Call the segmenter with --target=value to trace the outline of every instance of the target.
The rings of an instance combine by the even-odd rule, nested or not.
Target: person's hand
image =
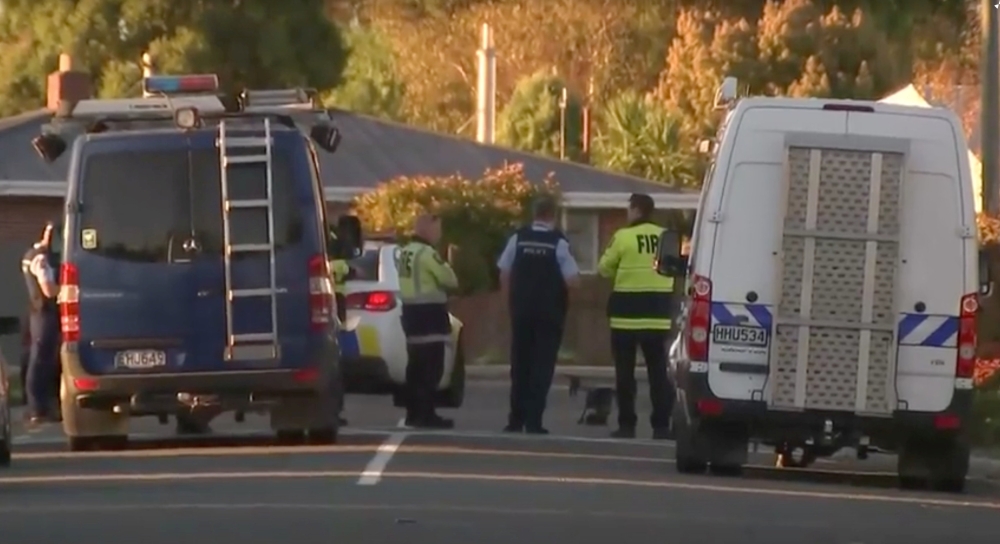
[[[446,249],[446,259],[449,264],[454,264],[455,259],[459,252],[459,247],[453,244],[449,244]]]

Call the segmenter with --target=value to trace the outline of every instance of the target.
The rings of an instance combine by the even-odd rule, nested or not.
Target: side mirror
[[[989,252],[985,250],[980,250],[978,256],[978,266],[979,288],[979,292],[981,296],[986,297],[990,296],[992,292],[992,288],[993,284],[991,274],[990,265]]]
[[[0,336],[17,334],[20,330],[20,319],[16,317],[3,316],[5,317],[0,317]]]
[[[32,145],[38,155],[46,161],[50,163],[56,161],[66,150],[67,144],[60,136],[53,134],[43,134],[32,139]]]
[[[361,255],[363,248],[362,226],[358,217],[349,215],[339,217],[333,236],[336,246],[335,250],[330,252],[334,256],[343,259],[350,259],[355,258]]]
[[[687,275],[687,258],[680,255],[681,251],[681,238],[678,232],[663,229],[657,246],[655,266],[657,273],[661,275],[675,277],[683,277]]]
[[[327,123],[321,123],[312,127],[310,131],[310,138],[322,149],[330,153],[334,153],[338,148],[342,138],[341,134],[337,128]]]

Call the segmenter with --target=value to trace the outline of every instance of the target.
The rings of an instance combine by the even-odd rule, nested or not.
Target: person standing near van
[[[611,334],[611,345],[615,366],[619,428],[611,435],[616,438],[634,438],[636,434],[637,416],[635,410],[636,383],[635,374],[637,350],[641,349],[646,364],[652,408],[651,421],[654,439],[666,439],[670,437],[670,421],[674,398],[674,393],[667,377],[667,345],[671,321],[671,294],[673,290],[673,279],[659,275],[654,265],[663,228],[655,224],[651,218],[654,208],[653,199],[647,194],[632,194],[629,201],[628,216],[629,224],[616,232],[598,263],[598,274],[614,281],[613,291],[607,303]]]
[[[454,421],[439,416],[435,409],[435,397],[439,383],[443,376],[446,343],[451,341],[451,324],[447,305],[448,293],[459,288],[456,274],[434,247],[441,239],[441,222],[439,217],[425,213],[418,216],[415,225],[415,234],[410,242],[401,248],[397,261],[402,309],[402,326],[406,337],[408,360],[406,372],[406,426],[443,429],[454,427]]]
[[[530,434],[548,434],[542,423],[545,408],[563,335],[568,305],[568,289],[579,285],[579,268],[569,249],[569,244],[564,234],[555,227],[557,204],[554,199],[545,197],[535,203],[532,224],[520,229],[510,237],[497,265],[500,270],[501,289],[508,301],[511,329],[510,363],[511,374],[510,411],[505,432],[526,432]]]
[[[55,226],[50,222],[45,225],[40,238],[24,255],[21,262],[21,269],[25,279],[30,307],[29,319],[30,345],[25,384],[31,423],[36,424],[59,421],[52,413],[55,394],[52,388],[58,358],[59,320],[57,304],[58,288],[51,247]]]

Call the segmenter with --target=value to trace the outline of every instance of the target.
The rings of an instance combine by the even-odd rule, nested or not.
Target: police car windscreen
[[[197,247],[196,254],[222,254],[224,245],[220,164],[217,152],[213,149],[189,151],[175,150],[132,151],[94,154],[86,159],[80,193],[81,209],[77,235],[81,249],[117,259],[144,262],[165,262],[189,259],[195,256],[188,248]],[[281,247],[294,244],[301,240],[303,229],[301,217],[296,207],[289,158],[275,149],[273,165],[273,201],[275,245]],[[266,198],[266,168],[259,164],[245,164],[228,168],[229,200]],[[234,244],[267,242],[267,209],[233,210],[229,218]]]

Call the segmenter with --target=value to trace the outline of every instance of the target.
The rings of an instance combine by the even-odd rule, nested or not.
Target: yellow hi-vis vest
[[[674,287],[674,278],[661,276],[656,272],[654,264],[661,235],[663,228],[649,221],[639,221],[617,231],[599,261],[598,271],[601,276],[614,279],[614,287],[608,303],[608,314],[611,329],[632,330],[669,330],[671,326],[671,297]]]
[[[330,261],[330,271],[333,277],[335,293],[342,294],[346,294],[346,278],[350,271],[349,264],[344,260],[339,259]]]
[[[402,324],[408,344],[416,344],[451,341],[451,327],[447,304],[447,293],[458,288],[458,281],[455,273],[432,246],[420,238],[416,238],[408,244],[402,247],[398,255],[397,268],[399,276],[400,298],[402,305]]]

